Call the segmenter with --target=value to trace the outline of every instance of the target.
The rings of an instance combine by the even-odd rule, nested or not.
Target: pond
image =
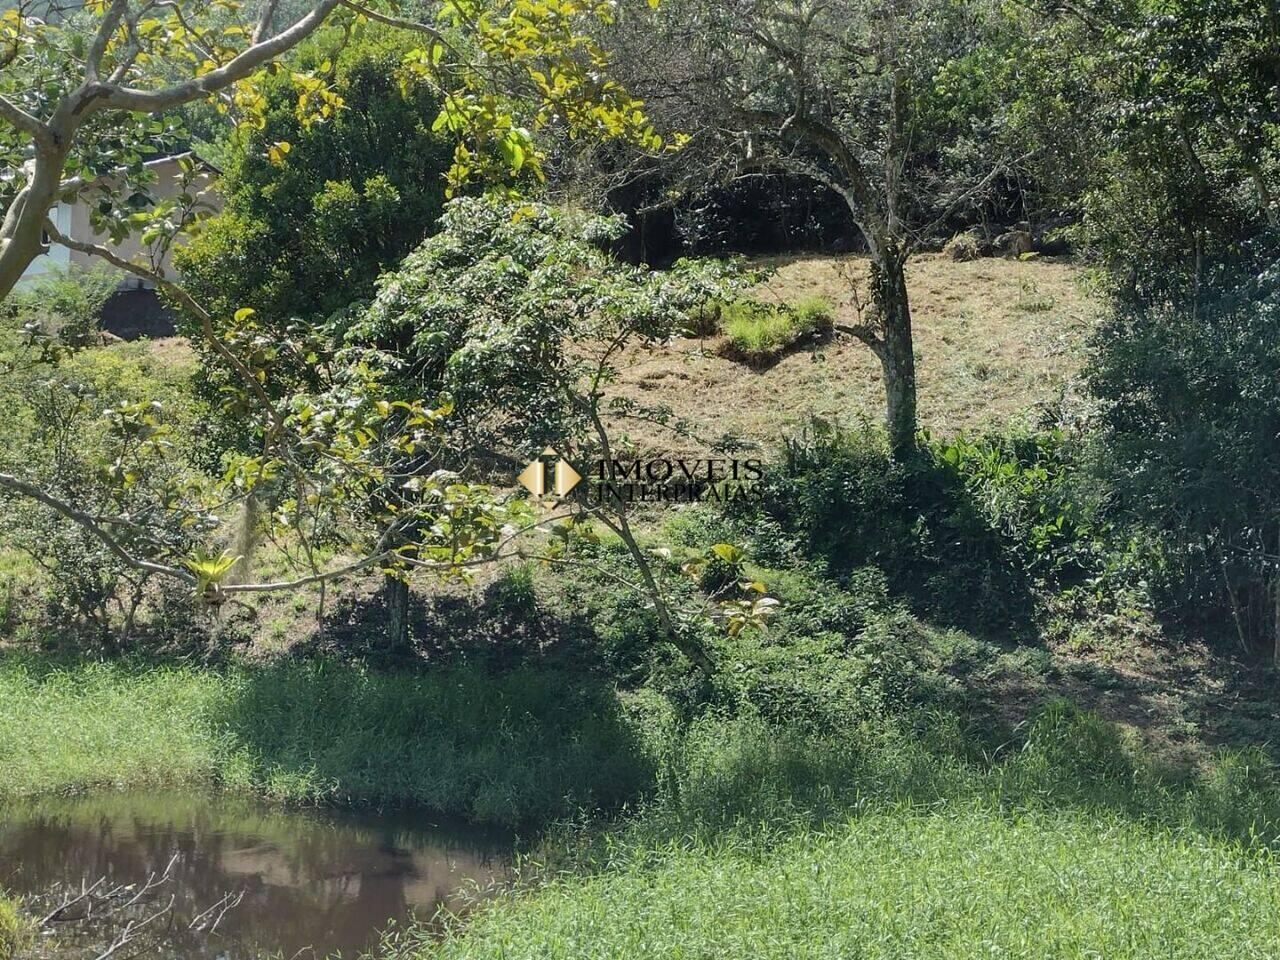
[[[506,877],[512,859],[513,839],[418,813],[282,809],[237,796],[167,792],[102,792],[79,797],[45,798],[8,803],[0,811],[0,885],[47,912],[85,885],[106,877],[99,891],[118,884],[138,884],[169,869],[170,879],[131,910],[134,920],[154,914],[174,897],[172,910],[154,922],[147,935],[166,957],[241,960],[269,955],[322,957],[337,950],[350,957],[375,945],[390,921],[398,927],[413,917],[429,921],[441,906],[459,909]],[[103,923],[59,922],[45,952],[84,956],[83,947],[98,946],[110,932]],[[227,897],[240,899],[209,931],[217,915],[200,916]],[[67,910],[68,917],[82,912],[82,906]]]

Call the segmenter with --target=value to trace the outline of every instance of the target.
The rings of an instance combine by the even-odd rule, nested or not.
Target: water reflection
[[[282,810],[237,797],[178,793],[102,793],[79,798],[49,798],[7,804],[0,813],[0,884],[22,896],[45,896],[58,884],[75,886],[106,876],[109,883],[133,883],[163,871],[175,853],[179,854],[166,894],[177,895],[172,917],[164,919],[167,956],[239,960],[277,953],[322,956],[336,950],[352,955],[375,944],[388,920],[428,919],[442,906],[457,907],[505,873],[512,844],[507,838],[412,813],[379,814]],[[189,921],[229,892],[244,890],[244,900],[224,918],[212,938],[188,931]],[[88,941],[96,931],[78,928],[60,942]]]

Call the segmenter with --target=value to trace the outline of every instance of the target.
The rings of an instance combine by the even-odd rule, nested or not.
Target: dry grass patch
[[[985,259],[960,264],[936,255],[923,255],[908,264],[908,279],[915,327],[921,424],[941,435],[1023,420],[1039,405],[1056,401],[1078,370],[1082,340],[1099,313],[1099,304],[1086,293],[1080,268],[1060,261]],[[660,348],[632,352],[614,392],[642,403],[671,405],[675,413],[699,425],[705,438],[730,433],[755,441],[768,441],[803,424],[812,415],[834,420],[879,419],[883,404],[879,362],[863,344],[839,335],[829,343],[790,354],[768,369],[752,370],[715,354],[712,340],[684,339]],[[834,305],[836,324],[851,324],[857,317],[850,281],[857,281],[861,298],[866,298],[867,258],[860,256],[786,256],[761,261],[776,272],[751,294],[763,300],[781,303],[819,296]],[[631,423],[626,430],[641,448],[696,454],[694,442],[674,440],[664,429]]]

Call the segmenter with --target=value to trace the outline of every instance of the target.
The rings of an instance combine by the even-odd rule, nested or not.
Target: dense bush
[[[191,392],[192,368],[155,356],[142,345],[120,345],[70,350],[44,343],[26,347],[11,325],[0,330],[0,362],[11,366],[0,387],[0,398],[8,417],[0,445],[0,469],[38,481],[52,495],[100,517],[127,517],[138,524],[165,515],[169,486],[191,483],[214,466],[201,439],[206,408]],[[26,554],[45,575],[35,585],[44,600],[43,610],[21,612],[68,634],[83,631],[93,640],[109,641],[120,631],[127,633],[142,597],[146,576],[125,566],[91,531],[24,497],[0,495],[0,531],[6,548]],[[189,531],[175,519],[165,530],[166,544],[134,545],[131,528],[120,523],[115,534],[134,550],[181,550]]]
[[[1192,306],[1119,309],[1095,338],[1087,373],[1092,392],[1102,402],[1090,449],[1098,478],[1110,497],[1109,510],[1135,538],[1148,534],[1151,575],[1166,609],[1226,626],[1247,644],[1277,644],[1277,555],[1280,551],[1280,395],[1274,385],[1280,363],[1280,277],[1272,267],[1246,287]]]
[[[780,564],[818,557],[834,577],[842,578],[870,565],[884,572],[892,593],[909,597],[914,605],[942,623],[1017,632],[1028,628],[1033,618],[1032,592],[1037,582],[1068,583],[1093,567],[1095,547],[1087,540],[1092,531],[1084,509],[1075,503],[1060,436],[1053,434],[925,443],[914,457],[904,462],[891,456],[877,430],[841,430],[816,422],[807,432],[786,442],[783,460],[767,473],[760,502],[740,502],[731,508],[745,529],[760,528],[756,541],[765,558]]]
[[[433,229],[444,205],[444,175],[453,153],[449,136],[428,129],[439,108],[437,95],[426,82],[402,71],[403,56],[417,42],[406,35],[366,28],[332,68],[333,90],[344,103],[328,121],[304,124],[298,115],[296,70],[322,68],[332,52],[318,40],[295,52],[294,70],[281,70],[263,86],[268,106],[265,126],[232,146],[219,188],[226,202],[222,213],[203,225],[199,235],[175,256],[186,286],[217,316],[230,317],[239,307],[254,307],[259,324],[277,332],[296,320],[313,327],[355,302],[372,297],[377,276],[395,265]],[[306,364],[300,356],[294,373],[304,376]]]
[[[71,266],[66,268],[53,267],[50,271],[38,275],[26,286],[17,290],[0,305],[0,315],[7,326],[24,330],[39,342],[50,342],[75,349],[101,340],[99,325],[101,310],[116,288],[121,275],[100,265],[92,269]]]

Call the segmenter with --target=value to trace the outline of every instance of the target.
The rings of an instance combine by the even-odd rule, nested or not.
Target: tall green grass
[[[1033,813],[1008,816],[962,804],[930,811],[891,807],[767,847],[738,839],[704,843],[685,840],[616,851],[607,870],[553,879],[527,895],[510,897],[482,908],[438,942],[401,943],[391,955],[445,960],[605,960],[858,958],[862,960],[971,960],[978,957],[1196,960],[1280,957],[1280,875],[1270,857],[1243,858],[1236,848],[1204,838],[1150,830],[1116,817]]]
[[[1199,771],[1166,768],[1126,741],[1117,727],[1061,701],[1044,709],[1015,742],[993,747],[967,735],[954,716],[937,716],[913,726],[866,726],[843,736],[813,735],[748,719],[726,721],[710,718],[693,723],[663,754],[656,799],[634,829],[643,829],[647,842],[678,835],[711,838],[757,824],[808,829],[866,810],[902,806],[926,809],[957,801],[994,812],[1071,811],[1091,816],[1119,817],[1157,829],[1193,831],[1255,849],[1280,849],[1280,771],[1260,749],[1221,750]]]
[[[33,925],[24,917],[16,903],[5,896],[3,890],[0,890],[0,960],[16,960],[25,953],[26,949],[34,939]]]
[[[706,717],[683,725],[654,692],[625,697],[578,674],[529,668],[498,674],[457,666],[426,672],[382,672],[330,661],[289,662],[219,669],[118,662],[63,665],[12,655],[0,658],[0,798],[110,786],[167,785],[202,782],[246,790],[284,801],[414,804],[488,823],[541,822],[643,800],[648,811],[642,822],[664,835],[714,836],[746,822],[813,826],[874,806],[974,801],[996,810],[1067,809],[1113,814],[1163,827],[1196,829],[1261,848],[1280,845],[1280,773],[1260,750],[1225,751],[1196,775],[1165,770],[1130,747],[1112,725],[1062,704],[1048,709],[1013,743],[998,747],[967,737],[953,716],[909,724],[863,724],[835,733],[816,734],[755,719]]]
[[[907,731],[861,730],[839,737],[805,735],[746,719],[703,719],[666,744],[658,792],[637,817],[584,842],[574,858],[542,873],[542,880],[491,903],[450,926],[443,938],[411,938],[386,946],[391,960],[639,960],[675,957],[745,960],[847,957],[868,960],[1103,957],[1118,960],[1280,957],[1280,872],[1273,853],[1280,812],[1280,782],[1266,760],[1248,752],[1225,754],[1204,776],[1175,778],[1145,763],[1112,726],[1063,705],[1046,710],[1020,741],[992,759],[948,720]]]
[[[1045,711],[1014,743],[996,746],[970,738],[954,718],[936,717],[910,725],[861,725],[819,735],[745,716],[684,721],[653,692],[626,698],[579,677],[529,669],[495,676],[458,667],[425,673],[382,673],[324,661],[211,669],[120,663],[61,666],[12,656],[0,660],[0,798],[102,784],[219,783],[294,801],[409,801],[491,822],[541,821],[636,799],[635,813],[604,831],[573,834],[570,850],[530,884],[474,912],[439,939],[407,939],[387,949],[404,957],[600,958],[690,957],[757,958],[855,956],[862,958],[1074,957],[1143,958],[1280,957],[1280,879],[1273,853],[1280,841],[1280,776],[1259,751],[1226,752],[1200,773],[1174,773],[1150,763],[1111,726],[1062,704]]]
[[[216,773],[221,746],[213,719],[214,707],[225,693],[226,677],[189,668],[159,667],[143,670],[119,664],[90,663],[61,669],[41,660],[9,656],[0,661],[0,798],[102,785],[138,785],[180,782],[210,778]]]
[[[425,674],[378,672],[332,662],[292,662],[221,670],[119,663],[56,666],[37,660],[11,657],[0,661],[0,797],[84,789],[96,785],[129,786],[203,782],[248,790],[289,802],[413,803],[487,823],[543,822],[588,808],[611,807],[638,794],[653,778],[653,767],[612,692],[580,677],[529,669],[496,676],[456,667]]]

